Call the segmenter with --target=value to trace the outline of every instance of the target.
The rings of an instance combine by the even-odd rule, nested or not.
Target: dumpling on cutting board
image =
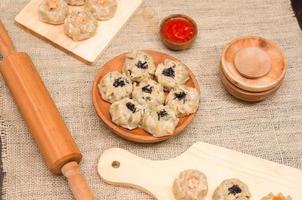
[[[205,174],[197,170],[190,169],[182,172],[179,175],[174,181],[173,188],[173,193],[176,200],[203,200],[206,196],[208,192],[208,186],[207,179]]]
[[[98,25],[97,20],[93,17],[91,13],[83,11],[74,11],[69,14],[65,20],[65,31],[66,35],[76,41],[79,41],[87,39],[95,35],[97,28]]]
[[[142,125],[143,129],[151,134],[156,137],[160,137],[173,134],[177,125],[179,121],[175,113],[171,108],[161,105],[157,107],[152,109],[146,110],[143,118]]]
[[[134,99],[141,104],[146,106],[149,107],[155,107],[164,103],[165,99],[165,94],[162,85],[151,79],[147,79],[145,80],[144,80],[137,85],[134,86],[134,89],[132,95],[133,99]]]
[[[107,20],[108,20],[114,17],[115,14],[117,9],[117,1],[115,0],[87,0],[87,2],[85,5],[85,9],[93,14],[93,16],[98,20],[102,20],[100,21]]]
[[[156,70],[155,75],[157,79],[157,81],[165,87],[165,89],[170,90],[176,87],[176,86],[185,84],[189,79],[189,75],[185,67],[182,63],[168,59],[165,59],[163,63],[159,64]]]
[[[86,0],[67,0],[67,2],[69,5],[76,6],[81,6],[85,4]]]
[[[277,194],[279,195],[273,195],[275,194],[271,193],[261,199],[262,200],[291,200],[293,199],[289,196],[285,197],[282,193]]]
[[[46,23],[57,25],[59,24],[63,24],[65,19],[68,14],[68,7],[64,0],[43,0],[39,7],[39,16],[40,20]]]
[[[194,88],[183,85],[181,85],[174,88],[169,92],[169,93],[166,100],[166,104],[170,107],[176,112],[178,116],[183,116],[191,114],[196,112],[199,106],[199,99],[200,99],[198,91]]]
[[[250,193],[247,185],[238,179],[228,179],[226,180],[225,180],[218,186],[213,195],[213,200],[250,200],[251,198],[251,193]]]
[[[104,100],[109,102],[112,103],[116,101],[118,101],[126,97],[130,97],[131,93],[132,93],[133,87],[130,79],[125,75],[117,71],[113,71],[108,73],[103,77],[98,86],[100,94]]]
[[[139,104],[135,101],[129,98],[124,98],[123,100],[117,101],[112,104],[111,104],[109,112],[110,112],[111,118],[114,123],[130,130],[137,128],[140,124],[143,116],[144,108]]]
[[[155,64],[153,58],[147,53],[143,51],[134,51],[132,52],[127,54],[126,57],[127,57],[124,64],[123,68],[123,72],[133,81],[139,82],[145,79],[148,79],[154,75],[155,71]]]

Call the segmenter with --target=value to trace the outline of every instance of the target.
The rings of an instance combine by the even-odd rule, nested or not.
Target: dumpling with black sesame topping
[[[143,129],[151,134],[155,137],[160,137],[173,134],[179,121],[175,113],[171,108],[161,105],[157,107],[152,109],[146,110],[142,121],[142,125]]]
[[[200,98],[197,89],[183,85],[180,85],[170,91],[166,99],[166,104],[170,107],[176,112],[177,116],[183,116],[191,114],[196,112],[199,106],[199,102]]]
[[[132,52],[127,54],[125,62],[123,68],[123,72],[133,81],[139,82],[145,79],[147,79],[153,76],[155,72],[155,64],[153,58],[147,53],[143,51],[134,51]]]
[[[133,99],[134,99],[141,104],[150,107],[155,107],[159,105],[164,104],[165,100],[165,94],[163,88],[163,86],[151,79],[146,79],[148,80],[144,80],[138,84],[134,86],[133,92],[132,95]]]
[[[165,59],[163,63],[159,64],[156,70],[155,75],[156,77],[158,82],[163,85],[165,89],[169,90],[179,85],[185,84],[189,79],[189,74],[185,67],[182,63],[168,59]]]
[[[135,101],[129,98],[124,98],[123,100],[117,101],[112,104],[111,105],[109,110],[111,117],[112,121],[117,125],[121,126],[130,130],[137,128],[140,124],[143,116],[144,110],[144,108],[139,104]]]
[[[98,86],[100,94],[104,100],[109,102],[112,103],[116,101],[120,100],[126,97],[130,97],[131,93],[132,93],[133,87],[130,79],[125,75],[117,71],[113,71],[106,74],[100,82]]]
[[[226,180],[225,180],[218,186],[213,195],[213,200],[250,200],[251,198],[251,193],[250,193],[247,185],[238,179],[228,179]]]

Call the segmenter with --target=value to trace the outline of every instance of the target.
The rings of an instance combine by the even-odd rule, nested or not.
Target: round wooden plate
[[[180,118],[180,121],[173,135],[166,136],[162,137],[155,137],[150,134],[142,129],[138,128],[133,130],[129,130],[119,126],[115,124],[111,121],[111,117],[109,112],[109,108],[111,104],[102,99],[98,89],[98,85],[102,78],[109,72],[113,71],[117,71],[121,72],[122,70],[123,64],[126,58],[126,52],[114,58],[108,62],[102,67],[97,76],[94,82],[92,94],[93,102],[96,111],[101,120],[115,133],[121,137],[127,140],[142,143],[154,143],[163,141],[168,139],[173,136],[180,134],[192,121],[196,114],[196,113]],[[152,56],[154,60],[156,65],[163,62],[167,58],[181,62],[173,57],[164,53],[159,52],[150,50],[143,50]],[[191,79],[185,85],[196,88],[200,94],[200,88],[198,82],[195,77],[191,70],[185,65]]]

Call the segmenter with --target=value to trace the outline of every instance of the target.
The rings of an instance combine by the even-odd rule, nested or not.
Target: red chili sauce
[[[162,27],[162,32],[168,40],[179,43],[183,43],[188,41],[193,38],[196,33],[196,29],[193,23],[189,19],[182,17],[173,17],[175,18],[171,18],[165,21]]]

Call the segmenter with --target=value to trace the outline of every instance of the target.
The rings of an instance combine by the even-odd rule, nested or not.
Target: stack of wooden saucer
[[[275,93],[281,85],[287,69],[287,64],[283,50],[271,41],[258,37],[250,36],[248,37],[243,37],[237,38],[230,42],[224,49],[221,60],[221,79],[227,91],[236,98],[246,101],[255,102],[261,101]]]

